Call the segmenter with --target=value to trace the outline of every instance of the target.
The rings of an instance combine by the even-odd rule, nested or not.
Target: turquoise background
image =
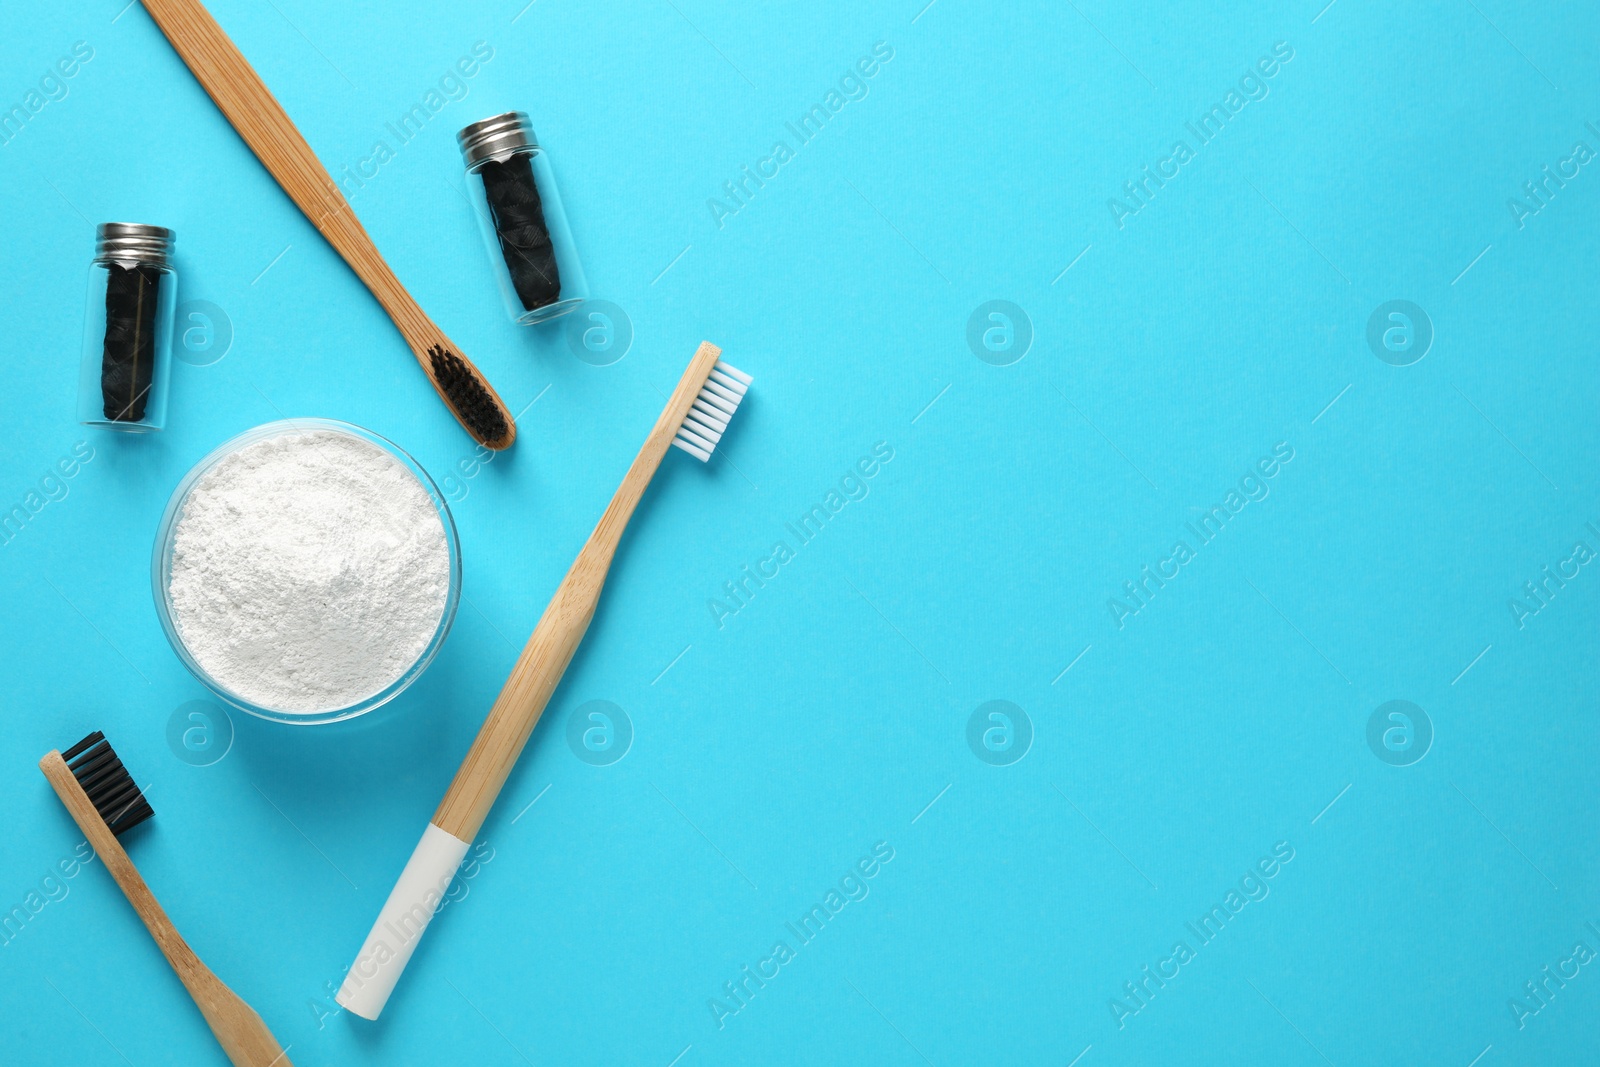
[[[330,4],[217,0],[215,13],[335,173],[392,148],[352,205],[406,285],[522,415],[519,445],[485,465],[433,395],[380,308],[232,132],[137,4],[7,5],[0,112],[17,104],[81,40],[94,55],[0,148],[6,341],[0,509],[20,504],[80,441],[93,454],[0,550],[5,615],[0,734],[0,910],[24,909],[0,950],[0,1059],[9,1064],[223,1063],[202,1020],[99,864],[46,884],[81,839],[34,764],[99,727],[149,790],[158,816],[125,844],[190,943],[269,1023],[297,1064],[1199,1063],[1500,1065],[1592,1061],[1600,968],[1564,960],[1600,950],[1595,659],[1600,577],[1585,565],[1520,625],[1510,601],[1600,536],[1594,282],[1600,175],[1583,165],[1534,212],[1523,185],[1600,140],[1600,24],[1591,5],[1483,0],[1175,5],[934,3]],[[343,418],[393,439],[450,493],[465,555],[465,600],[441,657],[405,696],[361,721],[303,730],[232,715],[232,746],[209,767],[180,760],[167,724],[207,695],[165,644],[150,600],[149,551],[166,497],[192,464],[226,437],[285,415]],[[719,456],[704,467],[674,452],[633,523],[593,627],[488,823],[478,853],[377,1025],[334,1012],[331,996],[537,617],[702,338],[757,380]],[[132,439],[76,426],[73,405],[92,224],[116,219],[174,227],[184,299],[214,303],[233,336],[220,362],[174,362],[169,430]],[[509,107],[527,110],[554,163],[593,292],[627,310],[632,348],[580,361],[559,325],[527,331],[507,322],[465,197],[454,131]],[[1394,367],[1368,346],[1368,317],[1392,299],[1424,308],[1434,339],[1421,361]],[[1421,762],[1397,767],[1368,745],[1368,719],[1390,699],[1420,706],[1434,734]],[[1033,337],[1022,359],[999,367],[968,348],[968,318],[990,299],[1020,306]],[[569,715],[598,699],[629,717],[632,747],[608,766],[579,759],[566,739]],[[808,945],[787,930],[882,841],[894,856]],[[894,457],[803,547],[786,530],[881,442]],[[386,130],[481,41],[493,53],[407,144]],[[1208,545],[1186,532],[1281,443],[1294,454]],[[968,718],[993,699],[1023,710],[1032,747],[998,754],[968,747]],[[1207,945],[1188,929],[1276,847],[1294,854]],[[893,53],[805,146],[787,129],[877,46]],[[1187,130],[1277,46],[1292,53],[1208,145]],[[721,627],[708,602],[783,539],[794,556]],[[1109,602],[1181,539],[1194,557],[1119,627]],[[1132,215],[1108,205],[1183,138],[1195,154]],[[724,990],[783,938],[796,954],[741,1007]],[[723,191],[782,139],[794,155],[738,206]],[[1124,992],[1182,939],[1194,956],[1144,1002]],[[191,360],[215,358],[217,336],[192,319]]]

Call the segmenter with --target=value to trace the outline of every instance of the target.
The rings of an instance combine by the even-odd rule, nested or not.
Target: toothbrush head
[[[708,461],[753,380],[751,376],[719,360],[711,372],[677,432],[672,444],[704,462]]]
[[[471,363],[443,345],[435,344],[427,351],[434,384],[463,426],[479,443],[492,450],[503,450],[512,444],[516,435],[515,425],[503,403]]]
[[[63,753],[62,758],[108,828],[118,836],[151,816],[155,813],[101,731],[95,731]]]

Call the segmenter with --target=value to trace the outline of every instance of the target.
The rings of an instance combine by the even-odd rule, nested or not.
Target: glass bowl
[[[197,463],[177,486],[165,508],[156,537],[152,556],[151,577],[156,611],[167,638],[175,653],[197,680],[230,705],[264,719],[296,725],[324,724],[349,719],[366,713],[390,701],[412,684],[429,666],[444,643],[456,614],[461,590],[461,561],[457,532],[448,505],[430,476],[411,456],[390,441],[364,428],[338,421],[316,418],[276,420],[253,428],[223,443]],[[449,554],[449,586],[445,606],[432,639],[409,668],[384,689],[356,703],[337,709],[302,713],[264,707],[234,693],[209,674],[197,661],[184,641],[173,614],[170,592],[172,561],[176,528],[191,490],[200,479],[225,458],[255,442],[287,434],[329,431],[360,439],[385,451],[410,471],[431,499],[442,523]]]

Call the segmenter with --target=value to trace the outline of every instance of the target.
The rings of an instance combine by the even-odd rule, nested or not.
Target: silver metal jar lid
[[[96,260],[131,260],[160,266],[167,263],[175,238],[174,230],[158,226],[130,223],[104,223],[97,226]]]
[[[470,170],[490,160],[504,160],[519,150],[537,147],[537,141],[526,112],[511,111],[486,118],[462,128],[456,135],[466,166]]]

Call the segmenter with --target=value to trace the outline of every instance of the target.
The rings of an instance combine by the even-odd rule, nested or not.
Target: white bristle
[[[742,396],[742,391],[736,392],[727,388],[709,377],[700,395],[720,398],[728,404],[737,405]]]
[[[710,406],[697,398],[692,407],[691,413],[707,423],[715,426],[720,430],[725,428],[728,422],[728,418],[726,414]]]
[[[691,415],[684,420],[683,428],[692,431],[702,438],[714,445],[719,442],[722,435],[720,431],[698,420]]]
[[[746,389],[748,383],[743,382],[722,371],[714,369],[709,380],[742,396]]]
[[[753,380],[751,376],[720,360],[707,379],[672,443],[703,462],[708,461]]]

